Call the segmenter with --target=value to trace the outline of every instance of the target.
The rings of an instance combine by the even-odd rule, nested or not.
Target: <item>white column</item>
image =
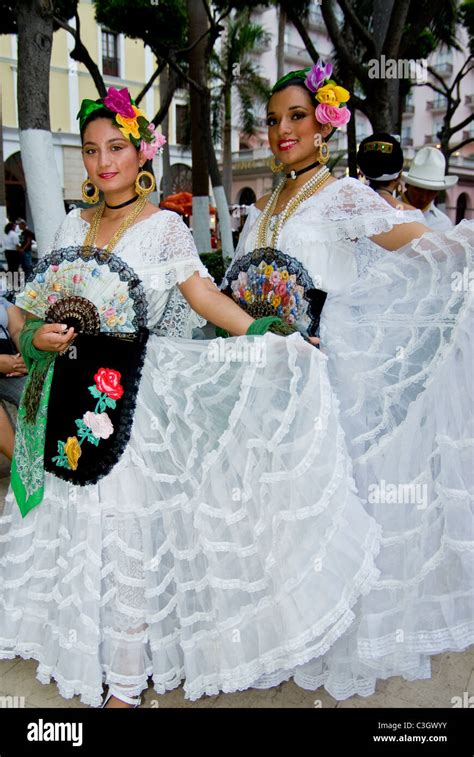
[[[149,81],[154,71],[156,64],[156,60],[151,50],[148,46],[145,46],[145,83]],[[145,105],[144,109],[149,119],[153,118],[155,114],[154,109],[154,96],[153,85],[148,91],[145,97]]]

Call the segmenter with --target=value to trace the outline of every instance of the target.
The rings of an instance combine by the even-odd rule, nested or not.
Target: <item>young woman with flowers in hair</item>
[[[349,121],[348,92],[332,79],[332,65],[319,62],[311,68],[289,73],[274,85],[267,107],[268,138],[277,169],[286,174],[273,193],[262,198],[251,208],[233,261],[221,288],[253,317],[278,315],[306,335],[318,335],[327,358],[330,383],[340,405],[340,419],[352,461],[356,486],[365,508],[382,529],[382,546],[376,561],[380,574],[373,589],[356,604],[354,621],[327,652],[292,671],[281,671],[265,680],[275,685],[290,675],[302,686],[313,690],[322,685],[337,699],[374,693],[377,680],[399,675],[411,680],[430,676],[430,656],[445,651],[466,649],[474,640],[474,615],[472,581],[474,542],[472,526],[473,478],[472,287],[466,285],[466,271],[473,270],[473,222],[464,222],[450,232],[436,235],[420,222],[418,211],[394,209],[372,189],[352,177],[336,180],[325,167],[329,154],[328,141],[334,130]]]

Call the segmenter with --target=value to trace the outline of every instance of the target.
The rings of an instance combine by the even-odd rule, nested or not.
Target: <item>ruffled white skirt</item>
[[[79,694],[83,703],[100,706],[104,683],[113,683],[133,697],[146,688],[149,675],[158,694],[178,686],[183,679],[187,698],[247,688],[263,676],[292,668],[326,653],[354,621],[354,603],[371,588],[379,572],[373,560],[379,548],[380,530],[359,501],[327,371],[327,358],[296,335],[286,339],[269,334],[264,337],[244,337],[210,342],[150,337],[129,444],[116,467],[94,486],[75,487],[47,473],[44,500],[23,519],[10,490],[0,522],[0,657],[33,657],[39,661],[37,676],[45,684],[54,678],[64,698]]]
[[[75,488],[48,474],[44,501],[23,520],[10,492],[0,524],[0,657],[19,655],[39,659],[38,678],[46,683],[54,676],[63,697],[80,694],[83,702],[100,705],[103,681],[120,685],[132,696],[145,688],[150,675],[159,694],[183,681],[187,698],[253,687],[267,688],[291,677],[305,689],[324,687],[337,699],[374,693],[377,679],[402,674],[407,680],[430,677],[430,654],[464,649],[474,642],[474,551],[473,514],[474,486],[472,314],[473,224],[465,224],[443,235],[429,234],[401,251],[379,255],[365,276],[347,292],[328,296],[320,330],[327,358],[296,335],[286,339],[271,335],[206,342],[152,338],[149,344],[130,442],[117,467],[94,487]]]

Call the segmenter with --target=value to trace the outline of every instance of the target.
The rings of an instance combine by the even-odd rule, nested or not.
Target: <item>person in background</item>
[[[450,229],[453,225],[448,216],[435,205],[435,201],[440,191],[445,190],[455,185],[458,181],[458,176],[445,175],[446,161],[444,156],[440,150],[430,146],[421,148],[415,156],[408,172],[403,172],[402,176],[405,182],[405,192],[402,199],[422,211],[425,224],[432,229],[441,231]]]
[[[19,249],[20,245],[19,235],[15,230],[15,224],[10,222],[6,224],[4,231],[4,245],[5,255],[8,267],[8,271],[13,272],[17,272],[19,267],[20,257]]]
[[[416,208],[396,196],[402,193],[402,187],[400,179],[404,161],[403,151],[398,140],[390,134],[383,132],[375,132],[360,142],[357,154],[357,162],[360,169],[368,181],[369,187],[376,192],[392,207],[402,210],[416,210]]]
[[[32,244],[35,239],[33,232],[28,227],[24,219],[18,219],[17,222],[20,229],[20,246],[19,250],[20,258],[19,263],[24,272],[26,279],[33,269],[32,252]]]
[[[14,426],[4,405],[4,401],[9,402],[18,408],[25,381],[27,369],[19,351],[19,336],[25,319],[20,309],[0,296],[0,346],[12,344],[19,352],[12,354],[0,352],[0,450],[10,461],[12,460],[15,438]]]
[[[23,389],[27,370],[19,349],[19,336],[25,322],[25,318],[21,310],[0,295],[0,348],[3,352],[0,352],[0,400],[5,400],[18,407]],[[15,353],[9,354],[10,348],[17,349]],[[3,351],[2,345],[7,344],[7,350]]]

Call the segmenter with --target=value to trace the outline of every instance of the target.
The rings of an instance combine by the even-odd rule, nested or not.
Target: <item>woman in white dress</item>
[[[282,671],[261,681],[273,686],[290,675],[300,685],[312,690],[322,685],[337,699],[374,693],[377,679],[402,674],[407,680],[430,677],[430,655],[449,650],[463,650],[474,642],[473,569],[474,538],[472,513],[474,492],[472,315],[473,223],[465,222],[447,234],[432,233],[418,221],[419,213],[394,209],[367,186],[350,177],[336,180],[324,169],[331,129],[345,121],[344,111],[348,93],[329,79],[331,71],[321,65],[289,74],[276,84],[267,107],[269,144],[286,175],[273,194],[264,197],[251,207],[235,256],[221,288],[252,315],[277,313],[307,334],[319,334],[327,357],[331,386],[337,397],[359,496],[383,530],[382,546],[376,562],[381,574],[371,592],[359,601],[351,627],[326,653],[295,671]]]
[[[353,606],[374,585],[381,532],[359,501],[327,371],[327,358],[295,332],[285,339],[266,330],[280,318],[256,320],[219,292],[200,260],[188,229],[173,212],[159,211],[137,193],[152,186],[140,170],[158,139],[125,90],[111,90],[103,101],[85,101],[80,110],[84,160],[89,177],[83,188],[86,196],[101,188],[105,199],[96,210],[70,212],[57,233],[52,251],[41,259],[16,302],[29,316],[20,340],[30,374],[20,407],[10,490],[0,520],[0,659],[21,656],[38,660],[37,679],[47,684],[53,677],[63,698],[79,695],[84,703],[101,706],[104,682],[109,685],[107,707],[136,706],[150,676],[157,694],[184,684],[187,698],[242,689],[325,654],[354,620]],[[192,328],[208,319],[238,336],[229,340],[191,340]]]

